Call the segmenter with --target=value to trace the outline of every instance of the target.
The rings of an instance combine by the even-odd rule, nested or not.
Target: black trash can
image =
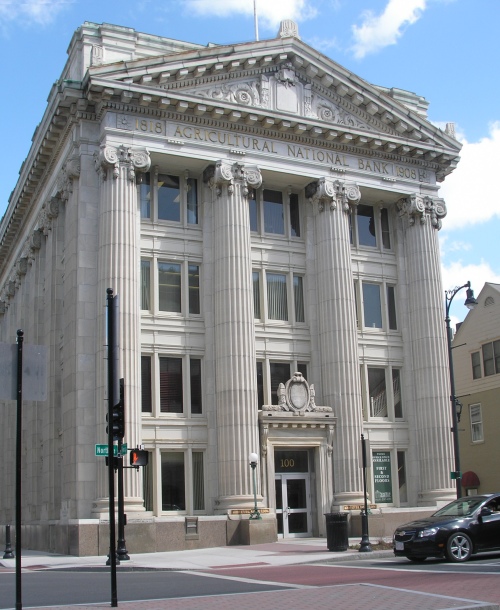
[[[346,551],[348,548],[348,513],[342,513],[329,513],[325,514],[326,520],[327,542],[327,546],[328,550],[337,552],[342,551]]]

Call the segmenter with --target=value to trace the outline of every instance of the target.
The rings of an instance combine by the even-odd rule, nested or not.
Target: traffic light
[[[124,381],[123,377],[120,381],[120,395],[119,402],[113,406],[111,413],[111,431],[113,436],[113,440],[119,440],[123,439],[125,430],[124,395]],[[109,433],[109,424],[106,428],[106,433]],[[106,421],[109,423],[108,415],[106,415]]]
[[[130,451],[130,465],[135,467],[144,466],[148,465],[148,451],[135,448]]]

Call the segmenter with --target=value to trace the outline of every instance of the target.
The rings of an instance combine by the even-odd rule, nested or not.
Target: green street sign
[[[456,471],[451,471],[450,476],[451,479],[454,480],[461,478],[461,473]]]
[[[99,456],[108,457],[108,444],[95,444],[95,456]],[[123,443],[121,449],[121,456],[127,455],[127,443]],[[113,452],[114,456],[118,456],[118,445],[114,443],[113,448]]]

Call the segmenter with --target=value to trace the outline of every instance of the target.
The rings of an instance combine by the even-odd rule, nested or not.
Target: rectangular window
[[[400,503],[408,503],[406,476],[405,451],[397,451],[398,482],[399,488],[399,499]]]
[[[181,218],[180,213],[180,184],[179,177],[163,174],[158,174],[158,219],[161,220],[180,222]]]
[[[201,364],[201,359],[194,358],[190,358],[190,382],[191,404],[191,414],[195,414],[197,415],[202,414],[202,387]]]
[[[290,217],[291,237],[300,237],[300,225],[299,208],[299,204],[298,195],[291,193],[289,199],[290,213]]]
[[[281,192],[272,190],[264,189],[263,194],[264,220],[264,232],[269,233],[284,235],[284,220],[283,197]]]
[[[150,176],[150,172],[144,173],[139,173],[139,192],[140,210],[140,214],[142,219],[147,219],[151,218],[151,195]]]
[[[140,287],[141,291],[141,309],[147,311],[151,310],[151,291],[150,268],[150,260],[141,260],[141,279],[140,277],[141,285]]]
[[[263,362],[257,360],[256,364],[257,382],[257,389],[258,409],[259,411],[264,403],[264,392],[263,369]]]
[[[303,281],[302,276],[294,275],[293,278],[294,300],[295,312],[295,322],[305,322],[304,311]]]
[[[390,330],[397,330],[396,304],[395,301],[395,287],[388,284],[387,289],[387,301],[388,321]]]
[[[141,356],[141,409],[143,413],[152,413],[152,395],[151,372],[151,356]]]
[[[198,224],[198,199],[197,184],[197,180],[192,178],[188,178],[186,182],[186,187],[187,191],[186,195],[187,203],[187,220],[188,224]]]
[[[164,262],[158,262],[159,302],[159,311],[181,312],[181,265],[179,264]]]
[[[188,278],[189,300],[189,314],[200,314],[200,290],[199,265],[188,264]]]
[[[268,311],[268,318],[272,320],[279,320],[288,321],[288,309],[287,296],[286,275],[271,273],[266,273],[267,289]]]
[[[161,457],[162,502],[162,511],[174,511],[185,510],[186,506],[185,499],[185,480],[184,453],[180,452],[162,452]]]
[[[271,399],[271,404],[276,405],[278,404],[278,388],[280,383],[286,384],[286,383],[290,378],[290,363],[278,363],[270,363]]]
[[[260,298],[260,283],[259,272],[256,271],[252,273],[253,291],[254,316],[257,319],[261,319]]]
[[[370,412],[370,417],[388,417],[387,400],[387,394],[385,373],[385,369],[381,368],[372,368],[368,367],[368,382],[369,390]]]
[[[400,370],[393,367],[392,372],[393,393],[394,407],[394,417],[397,419],[403,419],[403,413],[401,393],[401,389]]]
[[[368,328],[382,328],[382,317],[380,293],[380,285],[376,284],[366,283],[364,282],[362,286],[363,290],[363,302],[364,322],[364,326]]]
[[[357,225],[358,245],[362,246],[375,247],[377,246],[375,227],[374,209],[372,206],[364,205],[358,205],[356,217],[357,217]]]
[[[473,352],[475,353],[471,353],[471,357],[472,371],[473,379],[478,379],[482,377],[481,367],[480,352]]]
[[[381,222],[382,244],[384,249],[391,249],[390,232],[388,212],[387,208],[382,208],[380,216]]]
[[[249,209],[249,213],[250,231],[254,232],[258,232],[258,207],[255,190],[252,189],[249,193],[248,199]]]
[[[159,361],[160,367],[160,411],[163,413],[183,413],[183,390],[182,367],[182,358],[160,357]]]
[[[205,510],[204,480],[203,452],[192,451],[192,466],[193,470],[192,474],[193,492],[193,510],[197,511],[201,511]]]
[[[483,356],[484,375],[487,376],[500,373],[500,340],[497,340],[482,346]]]
[[[471,434],[471,438],[472,442],[480,442],[484,440],[483,429],[482,416],[481,405],[479,404],[469,405],[470,414]]]

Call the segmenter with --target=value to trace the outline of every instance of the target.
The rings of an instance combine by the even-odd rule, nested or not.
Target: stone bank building
[[[120,377],[124,378],[126,402],[126,442],[129,448],[141,445],[150,453],[147,468],[125,470],[126,541],[129,552],[181,549],[301,536],[325,536],[324,512],[348,511],[354,528],[364,499],[359,450],[361,433],[369,440],[368,492],[378,533],[391,534],[394,522],[453,498],[448,375],[438,236],[446,208],[438,186],[457,164],[460,146],[450,129],[443,133],[426,119],[427,101],[414,93],[371,85],[301,41],[296,24],[284,21],[275,39],[240,44],[203,46],[140,33],[126,27],[86,22],[74,33],[61,77],[54,85],[0,227],[0,342],[15,343],[17,329],[24,329],[24,343],[47,346],[48,400],[23,405],[23,542],[29,547],[79,555],[107,553],[108,489],[104,459],[96,456],[96,444],[106,443],[106,289],[119,295]],[[14,522],[15,402],[2,400],[0,429],[4,463],[1,471],[0,524]],[[258,453],[255,498],[263,519],[249,523],[254,504],[253,478],[248,455]]]

